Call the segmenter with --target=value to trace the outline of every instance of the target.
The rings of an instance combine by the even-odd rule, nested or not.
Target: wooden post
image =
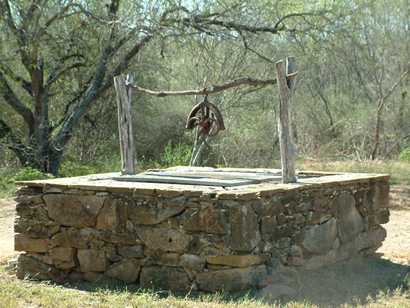
[[[282,172],[282,183],[296,183],[295,166],[295,148],[292,139],[289,107],[295,83],[296,71],[296,65],[294,57],[286,57],[286,64],[283,60],[276,62],[277,77],[277,81],[279,92],[279,100],[278,125],[278,131],[279,137]]]
[[[126,85],[132,81],[129,75],[125,76],[122,75],[114,77],[114,83],[116,94],[118,114],[118,122],[121,157],[121,173],[129,175],[135,174],[135,154],[132,125],[131,106],[131,99],[132,89]]]

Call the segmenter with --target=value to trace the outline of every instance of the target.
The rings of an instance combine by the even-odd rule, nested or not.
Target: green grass
[[[0,168],[0,199],[2,198],[6,198],[11,197],[15,190],[15,186],[13,176],[16,174],[10,169]]]
[[[39,282],[27,280],[19,280],[11,273],[7,271],[4,264],[0,264],[0,307],[4,308],[13,307],[108,307],[176,307],[184,308],[191,307],[224,308],[263,308],[268,307],[307,308],[316,306],[307,302],[296,302],[268,304],[248,296],[232,299],[226,297],[221,294],[214,294],[198,296],[187,295],[183,296],[134,289],[129,289],[125,286],[113,285],[93,285],[89,283],[57,285],[49,282]],[[366,307],[410,307],[410,294],[408,290],[398,289],[392,292],[386,293],[381,292],[374,298],[369,298]],[[354,307],[349,304],[342,307]]]
[[[234,300],[226,299],[222,294],[214,294],[194,297],[189,295],[182,296],[178,296],[166,293],[128,289],[126,286],[116,285],[93,285],[89,283],[57,285],[49,282],[39,282],[27,280],[17,280],[14,275],[7,272],[4,265],[0,265],[0,307],[39,307],[139,307],[213,307],[217,308],[221,307],[225,308],[236,307],[240,308],[250,307],[261,308],[272,307],[260,301],[246,297],[238,298]],[[287,307],[306,307],[301,305]]]

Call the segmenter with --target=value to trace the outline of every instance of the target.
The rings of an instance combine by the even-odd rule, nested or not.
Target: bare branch
[[[32,96],[31,87],[31,83],[15,73],[11,68],[1,62],[1,59],[0,61],[0,72],[1,72],[17,83],[21,83],[22,88],[26,90],[30,96],[31,94]]]
[[[226,83],[218,85],[212,85],[205,87],[201,89],[192,90],[174,91],[156,91],[144,88],[137,85],[128,85],[137,91],[143,93],[159,97],[172,96],[202,95],[208,95],[217,93],[232,88],[234,88],[246,85],[256,87],[262,87],[270,85],[276,84],[276,79],[268,79],[266,80],[256,79],[248,77],[243,77],[245,78],[241,78],[226,82]]]
[[[255,33],[264,33],[277,34],[282,31],[286,29],[283,24],[285,20],[295,17],[300,17],[304,18],[307,16],[316,16],[321,15],[325,12],[307,12],[303,13],[296,13],[288,14],[279,19],[273,26],[265,25],[267,26],[255,26],[238,23],[234,21],[230,21],[218,19],[220,15],[216,13],[215,14],[195,15],[179,19],[177,18],[171,18],[162,21],[164,26],[181,23],[187,27],[192,27],[196,29],[200,30],[204,32],[211,32],[211,26],[215,26],[235,31],[239,33],[242,32]]]
[[[257,56],[265,61],[266,61],[273,64],[276,62],[274,61],[273,61],[267,57],[250,47],[247,41],[246,40],[245,36],[241,32],[239,33],[242,39],[243,44],[246,50],[248,50],[253,53]]]
[[[133,58],[136,54],[138,54],[147,43],[152,40],[154,36],[152,35],[146,35],[146,36],[134,44],[134,45],[119,62],[112,71],[106,81],[101,87],[99,93],[97,94],[97,98],[103,94],[106,90],[112,86],[114,77],[120,74],[128,67],[129,63]]]
[[[30,158],[30,153],[27,146],[23,144],[23,143],[19,138],[14,135],[9,125],[7,125],[0,117],[0,141],[4,144],[11,150],[15,153],[18,158],[23,164],[27,163]],[[2,140],[5,139],[5,141]]]
[[[34,119],[34,117],[32,111],[21,102],[9,85],[3,74],[0,71],[0,89],[2,89],[2,96],[3,98],[9,106],[13,108],[24,120],[28,126],[31,133],[33,131]]]
[[[46,88],[49,87],[62,76],[67,72],[75,68],[82,67],[86,66],[84,62],[77,62],[65,67],[58,71],[53,72],[49,77],[46,84]]]
[[[383,108],[383,106],[387,100],[390,96],[400,84],[407,76],[409,72],[410,68],[410,64],[409,62],[407,69],[403,72],[399,78],[392,86],[387,92],[381,99],[380,102],[381,102],[378,107],[379,110]]]

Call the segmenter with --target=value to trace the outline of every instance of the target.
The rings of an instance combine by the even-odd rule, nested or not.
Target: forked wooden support
[[[122,75],[114,77],[114,84],[116,92],[118,109],[118,120],[122,167],[121,168],[121,173],[127,175],[135,174],[135,152],[133,136],[131,110],[131,95],[133,89],[140,92],[160,97],[172,95],[195,95],[199,94],[206,95],[245,85],[252,86],[265,86],[277,83],[279,90],[279,102],[278,125],[282,170],[282,179],[283,183],[293,183],[297,181],[295,173],[295,148],[292,139],[290,119],[290,103],[292,95],[294,91],[296,74],[297,75],[295,59],[287,56],[286,61],[281,60],[276,63],[277,76],[276,79],[266,80],[261,80],[249,78],[242,78],[220,85],[216,85],[197,90],[179,91],[154,91],[133,85],[129,75],[125,76]]]
[[[121,173],[124,175],[131,175],[135,174],[135,152],[132,126],[131,105],[131,101],[132,89],[128,87],[128,84],[132,82],[130,75],[125,76],[121,75],[114,77],[114,83],[116,94],[118,113],[118,120],[119,134],[121,157]]]
[[[278,127],[282,172],[282,183],[295,183],[297,180],[295,172],[295,147],[292,141],[290,110],[290,104],[292,95],[294,90],[296,74],[297,74],[295,61],[294,57],[287,57],[285,62],[283,60],[276,62],[277,78],[276,77],[279,91],[279,98]]]

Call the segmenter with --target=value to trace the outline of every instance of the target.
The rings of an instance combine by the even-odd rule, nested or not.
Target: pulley
[[[205,137],[210,136],[214,136],[221,130],[225,130],[225,127],[222,115],[216,105],[209,101],[207,96],[205,96],[203,101],[195,105],[190,112],[187,118],[186,125],[186,129],[191,129],[198,128],[198,135],[201,135]]]

